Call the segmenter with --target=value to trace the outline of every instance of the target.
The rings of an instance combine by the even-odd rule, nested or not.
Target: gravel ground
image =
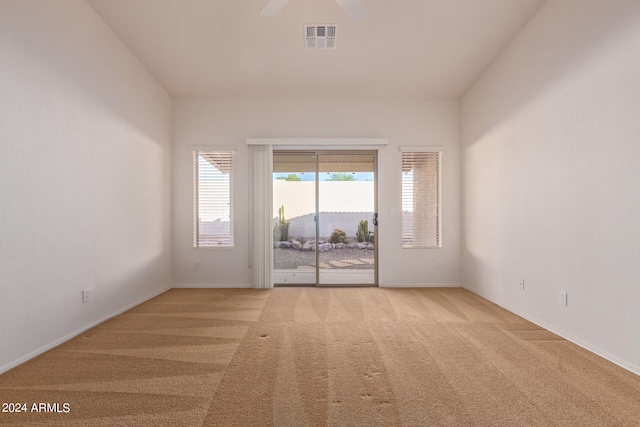
[[[305,251],[287,248],[274,248],[274,256],[275,260],[274,265],[275,269],[295,269],[299,266],[304,265],[310,266],[315,264],[315,251]],[[374,251],[372,250],[353,248],[345,248],[341,249],[332,249],[328,251],[320,253],[320,261],[329,264],[329,261],[336,260],[336,261],[349,260],[374,259]],[[360,265],[353,265],[350,267],[342,267],[353,269],[373,269],[373,265],[367,263]]]

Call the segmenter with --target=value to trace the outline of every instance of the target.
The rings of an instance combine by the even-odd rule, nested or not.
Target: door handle
[[[373,222],[374,226],[378,226],[378,213],[374,213],[373,218]]]

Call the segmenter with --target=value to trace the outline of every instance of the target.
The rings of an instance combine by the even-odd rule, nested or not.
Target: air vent
[[[318,25],[305,25],[305,45],[307,49],[335,49],[337,42],[337,25],[327,25],[322,24]]]

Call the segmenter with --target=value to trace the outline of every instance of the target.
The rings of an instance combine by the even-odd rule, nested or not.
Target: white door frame
[[[268,153],[272,151],[275,146],[279,149],[334,150],[377,150],[382,146],[388,145],[389,140],[385,138],[246,138],[247,145],[266,145],[270,147]],[[253,270],[253,288],[273,288],[273,265],[271,251],[258,250],[257,245],[251,246],[250,265]],[[260,207],[255,202],[250,204],[250,239],[258,233],[266,239],[268,231],[263,229],[258,230],[255,222],[263,212],[272,212],[272,198],[259,198],[254,192],[257,187],[253,184],[261,179],[270,186],[272,181],[272,176],[254,176],[251,188],[250,201],[260,200]],[[273,247],[273,236],[269,229],[271,237],[271,247]],[[272,195],[272,190],[266,192]]]

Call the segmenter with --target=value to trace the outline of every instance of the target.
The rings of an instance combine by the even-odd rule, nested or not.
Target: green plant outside
[[[274,241],[288,241],[288,236],[290,221],[285,220],[285,216],[284,205],[282,205],[279,211],[278,221],[274,228]]]
[[[338,229],[334,229],[329,239],[329,243],[348,243],[348,239],[345,232],[342,230]]]

